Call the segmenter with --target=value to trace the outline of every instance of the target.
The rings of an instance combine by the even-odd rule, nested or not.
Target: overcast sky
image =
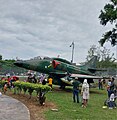
[[[0,0],[0,53],[4,59],[14,59],[17,57],[23,59],[27,59],[32,58],[38,56],[42,56],[55,57],[59,55],[63,58],[66,58],[67,60],[71,60],[71,52],[72,48],[69,47],[73,40],[75,44],[74,58],[74,62],[84,62],[88,53],[89,48],[93,45],[97,45],[98,47],[98,42],[104,32],[108,30],[108,27],[103,27],[100,22],[98,18],[100,11],[109,0]],[[107,45],[110,50],[111,46]],[[112,50],[113,51],[114,47]]]

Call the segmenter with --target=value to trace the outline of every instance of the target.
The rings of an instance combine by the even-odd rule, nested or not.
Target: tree
[[[110,49],[108,49],[105,47],[97,47],[96,45],[92,45],[89,50],[88,53],[87,58],[86,58],[88,62],[95,54],[98,58],[97,63],[97,67],[101,68],[102,67],[108,68],[109,67],[114,67],[115,68],[116,67],[115,62],[114,53],[111,54],[110,51]]]
[[[0,60],[2,60],[2,55],[0,55]]]
[[[104,6],[104,10],[101,10],[101,14],[99,15],[100,23],[105,26],[108,24],[106,23],[110,23],[114,25],[114,29],[113,27],[112,30],[111,30],[107,32],[106,31],[104,35],[103,33],[103,35],[99,42],[101,45],[102,46],[105,44],[103,43],[110,41],[112,46],[115,46],[117,42],[117,0],[110,0],[110,3],[109,3]]]
[[[96,45],[92,45],[88,51],[88,56],[87,54],[86,60],[89,61],[95,54],[97,49]]]
[[[91,48],[88,50],[88,54],[86,58],[87,61],[89,61],[92,57],[96,55],[98,58],[98,62],[101,57],[101,48],[95,45],[93,45],[89,47]]]

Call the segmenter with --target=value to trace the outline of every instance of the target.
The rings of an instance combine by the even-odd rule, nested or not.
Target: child
[[[110,96],[108,104],[110,110],[111,109],[116,108],[116,105],[115,101],[116,95],[115,97],[114,92],[112,92]]]
[[[104,105],[103,108],[107,108],[108,107],[110,109],[116,108],[115,98],[117,97],[117,96],[114,95],[114,92],[112,92],[110,96],[110,98],[109,98],[104,101]]]
[[[4,94],[6,94],[7,88],[7,81],[4,85],[3,91],[4,89]]]

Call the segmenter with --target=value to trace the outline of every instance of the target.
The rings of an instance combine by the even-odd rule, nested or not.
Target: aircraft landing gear
[[[61,85],[59,88],[64,90],[65,89],[65,85]]]

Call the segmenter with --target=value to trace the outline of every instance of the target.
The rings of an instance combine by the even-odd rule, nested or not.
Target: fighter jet
[[[87,79],[88,81],[88,83],[93,83],[93,79],[96,79],[101,78],[103,77],[95,76],[95,72],[99,69],[96,69],[96,64],[97,56],[94,56],[89,62],[83,65],[79,65],[77,66],[70,62],[65,59],[61,58],[59,58],[39,57],[33,59],[21,61],[18,61],[14,63],[16,66],[24,68],[31,70],[40,72],[41,73],[48,74],[50,78],[51,76],[53,79],[54,83],[59,84],[63,87],[65,87],[67,85],[71,85],[72,83],[72,79],[77,77],[80,82],[83,82],[84,79]]]

